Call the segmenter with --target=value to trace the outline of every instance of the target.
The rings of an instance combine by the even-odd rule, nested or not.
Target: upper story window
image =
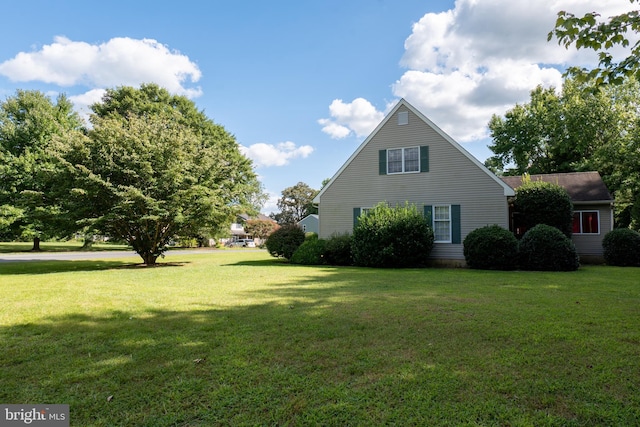
[[[407,125],[408,123],[408,111],[400,111],[402,112],[398,112],[397,119],[398,117],[398,125]]]
[[[420,170],[420,150],[418,146],[409,148],[393,149],[387,150],[387,174],[419,172]]]
[[[429,146],[417,146],[413,147],[383,150],[379,150],[379,175],[411,173],[429,172]]]
[[[600,234],[599,211],[574,211],[573,224],[573,234]]]

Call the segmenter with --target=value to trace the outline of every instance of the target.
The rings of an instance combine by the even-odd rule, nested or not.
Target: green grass
[[[130,265],[131,260],[56,262],[31,263],[31,273],[20,263],[0,263],[3,308],[0,312],[0,403],[69,403],[72,426],[349,425],[488,425],[552,426],[639,425],[640,413],[640,269],[589,266],[572,273],[500,272],[446,269],[390,270],[292,266],[273,259],[262,251],[240,252],[219,251],[204,255],[169,254],[163,267],[146,268]]]
[[[129,246],[121,244],[105,243],[94,243],[90,249],[82,249],[83,243],[82,241],[72,240],[71,241],[51,242],[41,242],[40,247],[42,252],[58,252],[83,251],[105,251],[130,250]],[[33,247],[33,242],[0,242],[0,253],[29,252]]]

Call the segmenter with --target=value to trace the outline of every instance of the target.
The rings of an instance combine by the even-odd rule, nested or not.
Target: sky
[[[185,0],[178,2],[136,0],[99,2],[60,0],[25,0],[1,5],[0,46],[0,101],[14,95],[17,89],[39,90],[53,97],[64,92],[84,116],[89,113],[88,105],[99,101],[106,88],[154,82],[174,93],[189,97],[208,117],[234,135],[242,152],[250,159],[269,199],[261,212],[277,212],[276,202],[284,189],[302,182],[320,190],[322,181],[333,176],[400,98],[405,98],[482,162],[491,155],[488,123],[493,114],[502,116],[517,103],[528,102],[530,91],[538,85],[561,88],[563,71],[569,66],[594,66],[598,57],[591,51],[568,49],[546,39],[561,9],[580,15],[597,10],[604,18],[632,9],[628,0],[437,0],[207,1]]]

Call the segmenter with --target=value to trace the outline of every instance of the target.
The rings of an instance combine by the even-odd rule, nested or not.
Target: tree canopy
[[[587,13],[580,17],[566,11],[559,11],[554,29],[548,33],[548,40],[557,37],[558,43],[568,48],[573,45],[577,49],[591,49],[598,53],[599,65],[591,70],[574,66],[568,70],[568,75],[574,76],[583,81],[593,81],[596,87],[608,84],[622,84],[626,77],[634,77],[640,81],[640,39],[632,44],[630,33],[638,33],[640,29],[640,11],[634,10],[629,12],[610,17],[602,21],[600,14],[596,12]],[[626,57],[616,62],[612,50],[615,46],[628,49]],[[628,0],[633,4],[639,0]]]
[[[272,216],[280,225],[288,224],[295,224],[310,214],[317,214],[318,210],[313,204],[313,200],[318,193],[318,190],[313,189],[307,184],[299,181],[295,186],[289,187],[282,191],[282,197],[278,200],[277,205],[281,212]]]
[[[55,103],[43,92],[18,90],[15,95],[0,103],[0,233],[4,238],[19,239],[33,239],[35,250],[39,249],[38,243],[40,239],[66,236],[75,230],[75,224],[62,206],[61,199],[67,192],[58,180],[60,167],[59,156],[64,150],[62,142],[73,132],[80,132],[83,125],[82,120],[73,110],[73,106],[64,95],[59,96]]]
[[[221,126],[214,123],[195,107],[193,102],[183,97],[171,95],[165,90],[155,85],[144,85],[139,89],[124,87],[108,90],[102,102],[91,106],[94,112],[90,118],[93,128],[86,136],[76,138],[66,158],[75,178],[75,187],[69,200],[79,219],[101,233],[128,242],[142,258],[145,264],[154,264],[158,256],[163,254],[169,241],[176,235],[189,236],[196,235],[203,229],[215,230],[228,222],[236,213],[258,208],[250,205],[261,190],[250,161],[240,153],[235,138]]]

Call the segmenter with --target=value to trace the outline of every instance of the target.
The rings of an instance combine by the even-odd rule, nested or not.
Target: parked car
[[[255,242],[253,239],[240,239],[233,243],[233,246],[246,247],[256,248]]]

